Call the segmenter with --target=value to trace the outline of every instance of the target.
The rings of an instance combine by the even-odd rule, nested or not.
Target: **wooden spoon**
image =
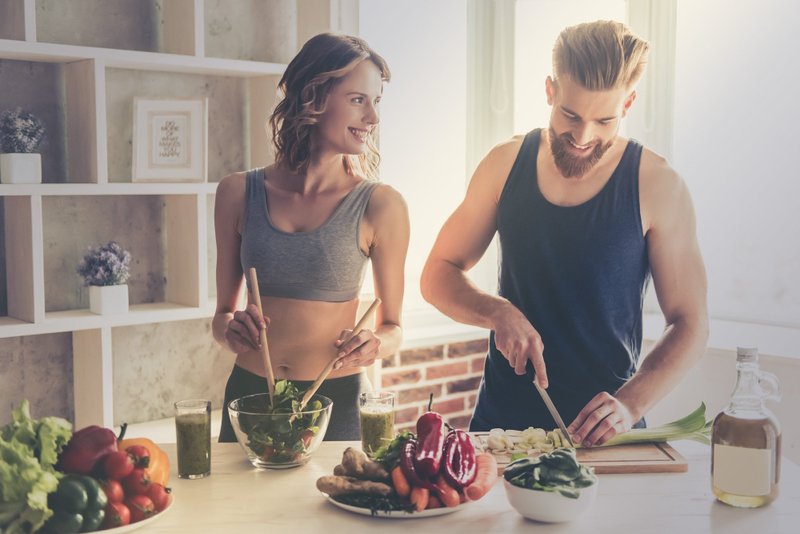
[[[268,346],[266,330],[266,324],[260,330],[260,336],[261,350],[266,373],[269,397],[271,407],[273,404],[273,400],[275,383],[275,379],[272,367]],[[255,268],[251,267],[249,270],[250,283],[252,295],[252,299],[257,306],[262,321],[264,316],[262,308],[257,276]]]
[[[299,410],[302,411],[308,402],[314,395],[324,381],[333,369],[335,365],[339,360],[339,356],[333,358],[323,370],[312,385],[306,392],[303,397],[300,404]],[[342,345],[360,333],[373,312],[381,302],[380,297],[375,299],[356,324],[351,333],[343,342]]]

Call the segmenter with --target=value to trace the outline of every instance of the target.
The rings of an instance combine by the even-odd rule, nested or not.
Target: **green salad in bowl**
[[[503,472],[505,492],[510,503],[521,515],[527,518],[545,522],[561,522],[573,520],[590,508],[596,496],[599,481],[592,469],[578,462],[574,449],[564,448],[532,458],[528,457],[519,459],[509,464]]]
[[[303,410],[299,410],[303,393],[293,382],[279,379],[276,383],[272,404],[267,393],[246,396],[231,401],[227,407],[233,428],[239,442],[251,463],[257,468],[286,468],[300,466],[307,462],[323,440],[329,421],[333,403],[330,398],[320,395],[314,395]]]

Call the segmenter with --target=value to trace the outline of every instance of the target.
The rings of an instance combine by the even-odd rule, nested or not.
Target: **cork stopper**
[[[754,347],[737,347],[737,362],[742,362],[746,363],[753,362],[758,362],[758,349]]]

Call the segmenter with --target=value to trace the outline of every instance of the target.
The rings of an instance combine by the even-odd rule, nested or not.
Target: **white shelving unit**
[[[245,169],[269,163],[267,134],[263,126],[275,94],[275,87],[286,64],[205,56],[206,12],[210,9],[247,8],[247,0],[233,0],[221,4],[212,0],[162,0],[160,51],[131,50],[37,41],[37,0],[5,0],[0,3],[0,60],[22,61],[31,64],[60,64],[63,74],[64,158],[66,165],[59,182],[30,185],[0,185],[0,198],[4,213],[7,315],[0,318],[0,338],[31,336],[61,332],[72,332],[75,425],[79,427],[91,424],[113,426],[112,339],[114,327],[210,318],[214,309],[209,289],[214,273],[209,273],[210,211],[217,183],[132,183],[130,175],[119,175],[114,160],[109,165],[108,78],[109,69],[165,73],[169,76],[193,75],[239,79],[245,94],[241,138],[229,141],[243,145]],[[44,237],[49,205],[55,197],[80,197],[100,201],[104,196],[121,197],[128,203],[158,196],[163,205],[166,232],[164,271],[165,285],[163,302],[133,304],[128,314],[113,316],[94,315],[84,308],[49,312],[46,300]],[[342,9],[352,9],[352,0],[298,0],[288,23],[297,25],[295,33],[300,44],[310,35],[336,27],[336,21],[342,20]],[[125,24],[125,20],[103,20],[103,0],[87,0],[96,2],[98,24]],[[239,16],[241,22],[259,26],[261,21]],[[0,108],[14,105],[0,96]],[[278,16],[285,16],[286,2],[282,2]]]

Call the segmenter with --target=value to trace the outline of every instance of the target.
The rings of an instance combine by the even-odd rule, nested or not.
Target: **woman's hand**
[[[250,304],[243,310],[239,310],[233,313],[233,319],[228,322],[224,334],[225,340],[232,351],[238,354],[255,350],[260,350],[261,346],[260,341],[260,329],[264,327],[268,327],[270,321],[268,317],[259,317],[258,307],[254,304]]]
[[[352,330],[343,330],[335,344],[339,350],[338,355],[339,359],[333,368],[337,370],[346,367],[363,367],[371,365],[378,358],[381,341],[372,330],[363,329],[359,333],[348,340],[348,337],[352,334]]]

